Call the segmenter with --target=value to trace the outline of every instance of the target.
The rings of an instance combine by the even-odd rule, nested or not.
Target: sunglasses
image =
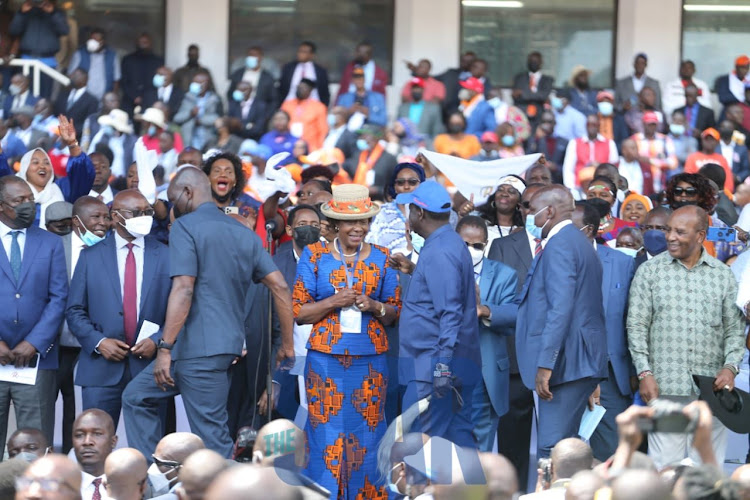
[[[152,458],[157,467],[162,467],[168,469],[173,469],[181,467],[181,463],[174,461],[162,460],[152,454]]]
[[[486,247],[486,243],[482,243],[480,242],[471,244],[467,242],[466,243],[467,247],[469,247],[473,248],[477,250],[483,251],[485,248]]]
[[[130,213],[132,218],[143,216],[154,216],[155,212],[155,210],[151,208],[150,209],[142,210],[136,210],[120,209],[116,211],[121,212],[126,212]]]
[[[695,187],[683,188],[679,187],[675,187],[673,190],[674,195],[676,196],[680,196],[684,194],[689,196],[693,196],[697,194],[697,190]]]
[[[394,184],[397,186],[404,186],[408,184],[408,185],[413,187],[418,185],[420,184],[420,180],[419,179],[411,178],[407,179],[399,178],[400,179],[395,179]]]

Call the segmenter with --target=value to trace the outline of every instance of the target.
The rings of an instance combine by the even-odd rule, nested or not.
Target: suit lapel
[[[14,281],[14,279],[12,271],[10,267],[9,259],[7,254],[4,249],[2,246],[2,256],[0,256],[0,267],[6,275],[12,284]]]
[[[485,259],[480,276],[480,297],[483,302],[487,301],[491,284],[494,277],[495,267],[491,266],[487,259]]]
[[[533,256],[530,248],[528,242],[528,238],[527,234],[525,230],[514,233],[520,235],[516,238],[515,243],[513,247],[516,252],[524,265],[528,269],[531,265],[533,260]]]
[[[105,271],[114,290],[119,303],[122,303],[122,291],[119,274],[119,270],[117,258],[117,252],[114,234],[112,233],[100,244],[107,246],[106,251],[100,252],[102,267]]]
[[[33,265],[34,260],[39,249],[40,244],[37,231],[43,231],[40,229],[32,227],[26,230],[26,238],[23,251],[21,269],[18,282],[19,288],[26,276]]]
[[[140,298],[140,310],[142,315],[145,309],[146,299],[154,278],[157,264],[158,257],[155,245],[147,238],[143,240],[145,244],[144,253],[144,260],[142,272],[142,280]]]
[[[604,310],[606,311],[608,306],[609,292],[611,288],[611,284],[610,282],[612,274],[611,272],[603,272],[603,280],[602,284],[603,296],[603,302]],[[602,265],[603,269],[611,267],[612,261],[609,255],[598,247],[597,252],[599,255]]]
[[[519,302],[523,301],[527,294],[530,287],[533,276],[537,267],[542,256],[543,252],[541,252],[534,258],[527,274],[524,284],[523,288],[519,296]]]

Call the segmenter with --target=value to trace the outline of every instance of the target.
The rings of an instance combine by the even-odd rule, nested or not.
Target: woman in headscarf
[[[509,175],[500,179],[497,190],[488,198],[486,203],[479,209],[482,217],[487,221],[488,229],[488,241],[486,247],[488,253],[494,239],[508,236],[519,228],[523,229],[525,224],[521,214],[521,197],[527,184],[519,177],[514,175]]]
[[[648,212],[653,209],[653,202],[647,197],[632,191],[625,199],[622,204],[620,210],[620,218],[628,222],[635,222],[639,227],[643,225]]]

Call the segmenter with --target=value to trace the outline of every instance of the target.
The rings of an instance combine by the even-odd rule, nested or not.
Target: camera
[[[654,414],[652,418],[642,417],[638,418],[636,423],[640,431],[648,433],[650,432],[673,433],[692,433],[697,426],[699,413],[695,412],[690,418],[683,413],[683,405],[672,401],[656,399],[650,405],[654,410]]]
[[[709,241],[733,242],[737,241],[737,237],[735,229],[731,227],[708,227],[706,239]]]

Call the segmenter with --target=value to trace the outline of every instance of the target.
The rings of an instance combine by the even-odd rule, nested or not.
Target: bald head
[[[513,496],[518,490],[518,482],[516,470],[512,463],[505,457],[501,455],[493,453],[480,453],[479,458],[485,477],[488,489],[489,497],[496,500],[511,500]]]
[[[106,209],[106,205],[100,200],[91,196],[83,196],[78,198],[73,205],[73,217],[78,216],[83,218],[94,207],[99,207],[104,206]]]
[[[538,190],[534,197],[539,199],[544,204],[554,208],[562,214],[568,214],[568,219],[574,208],[574,200],[569,190],[563,186],[555,184],[553,185],[546,186]]]
[[[669,486],[654,472],[642,470],[627,470],[612,482],[612,500],[668,500],[672,498]]]
[[[176,432],[167,435],[159,441],[153,455],[161,461],[172,462],[183,464],[187,457],[197,451],[206,448],[201,438],[194,434],[187,432]],[[165,466],[160,466],[159,469],[170,481],[170,485],[174,485],[177,480],[179,468],[169,468]]]
[[[75,500],[81,500],[80,492],[82,476],[79,467],[74,462],[63,455],[55,454],[50,454],[35,461],[27,468],[21,477],[31,480],[38,480],[49,479],[61,482],[60,498]],[[37,488],[17,489],[16,496],[16,500],[29,500],[39,498]]]
[[[132,448],[124,448],[113,451],[105,460],[105,471],[108,495],[119,500],[138,500],[142,498],[146,488],[147,481],[147,462],[145,458],[139,451]]]
[[[554,184],[540,188],[531,198],[527,214],[534,215],[534,222],[536,226],[542,228],[542,238],[546,238],[549,233],[555,225],[566,220],[571,220],[575,206],[573,198],[569,190],[561,185]]]
[[[592,471],[582,471],[575,474],[568,485],[565,495],[565,500],[594,500],[596,492],[606,484],[600,475]]]
[[[114,197],[112,204],[112,210],[127,209],[140,202],[144,202],[148,205],[148,202],[143,194],[136,189],[126,189],[118,192]]]
[[[206,493],[205,500],[224,500],[230,498],[234,500],[265,500],[269,498],[280,500],[302,500],[302,494],[298,489],[287,484],[280,479],[272,468],[261,468],[257,466],[243,464],[234,466],[220,474],[211,484]]]
[[[567,438],[558,442],[552,450],[550,455],[555,479],[571,478],[578,472],[591,469],[593,464],[593,453],[589,445],[577,438]]]
[[[733,480],[739,485],[741,492],[742,500],[750,500],[750,464],[746,464],[739,467],[732,473],[731,478]]]
[[[201,170],[192,166],[182,166],[177,172],[171,181],[167,191],[168,199],[173,205],[176,214],[181,214],[190,213],[200,205],[204,203],[213,201],[213,197],[210,182],[206,174]]]
[[[206,449],[202,449],[195,452],[188,457],[184,462],[179,472],[179,480],[181,484],[180,496],[181,500],[201,500],[212,481],[223,471],[229,467],[229,465],[226,459],[214,451]]]
[[[253,457],[260,456],[264,466],[272,465],[274,459],[286,455],[294,454],[295,458],[295,464],[299,467],[303,467],[305,463],[305,436],[303,432],[289,420],[285,419],[276,419],[262,427],[259,432],[253,448]]]
[[[708,215],[706,211],[697,205],[688,205],[675,210],[669,220],[677,218],[683,218],[692,221],[697,231],[707,231],[708,225]]]

